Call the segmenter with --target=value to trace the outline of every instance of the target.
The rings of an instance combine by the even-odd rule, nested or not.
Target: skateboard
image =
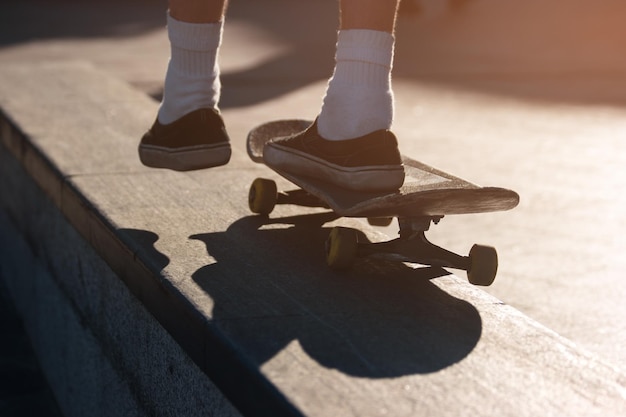
[[[277,204],[291,204],[303,206],[329,208],[341,217],[366,218],[371,225],[389,225],[394,218],[398,219],[399,237],[386,242],[360,242],[358,230],[342,227],[333,228],[326,242],[326,261],[331,268],[339,270],[350,268],[358,258],[366,257],[465,270],[472,285],[490,286],[496,277],[498,262],[497,253],[494,247],[474,244],[467,256],[462,256],[430,243],[424,234],[432,224],[437,224],[444,216],[510,210],[519,204],[519,195],[511,190],[495,187],[481,187],[403,155],[405,178],[403,186],[395,192],[380,193],[352,191],[308,177],[295,175],[275,170],[280,175],[299,188],[280,193],[274,180],[262,178],[255,179],[249,190],[249,207],[254,214],[269,215]],[[267,122],[252,129],[247,136],[247,153],[254,162],[263,163],[263,147],[269,140],[299,132],[307,128],[312,122],[308,120],[294,119]]]

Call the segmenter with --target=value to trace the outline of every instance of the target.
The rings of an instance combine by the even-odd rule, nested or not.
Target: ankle
[[[216,108],[220,97],[221,85],[219,77],[220,73],[217,59],[223,31],[223,22],[211,23],[189,23],[179,21],[168,15],[168,35],[171,47],[171,55],[165,79],[163,98],[159,111],[158,118],[161,123],[168,124],[179,119],[190,112],[202,108]]]
[[[376,130],[389,129],[393,118],[393,94],[391,86],[391,69],[393,57],[394,39],[390,33],[370,30],[341,30],[338,37],[335,71],[329,82],[319,117],[319,131],[322,136],[331,140],[342,140],[362,136]]]

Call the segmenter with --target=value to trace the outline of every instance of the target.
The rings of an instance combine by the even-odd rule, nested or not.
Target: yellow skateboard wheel
[[[342,227],[334,227],[331,232],[326,242],[326,258],[328,266],[337,270],[347,269],[352,266],[357,256],[358,242],[357,231],[353,229]]]
[[[252,212],[257,214],[268,215],[273,211],[277,201],[277,186],[274,180],[260,178],[256,178],[250,187],[248,199],[249,207]]]
[[[474,245],[471,249],[469,254],[470,262],[470,268],[468,271],[468,278],[469,282],[475,285],[488,286],[492,284],[495,279],[498,267],[498,259],[496,250],[493,247],[480,245]]]

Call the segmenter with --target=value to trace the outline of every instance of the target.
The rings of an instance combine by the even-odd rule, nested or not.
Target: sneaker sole
[[[367,192],[390,191],[398,190],[403,184],[405,176],[403,165],[389,165],[353,167],[344,167],[330,163],[320,158],[272,143],[265,146],[263,158],[266,164],[270,167],[296,175],[311,177],[351,190]]]
[[[164,168],[179,171],[185,171],[209,168],[224,165],[229,162],[231,155],[231,148],[229,144],[206,147],[206,146],[176,150],[172,150],[168,148],[146,145],[139,145],[139,156],[143,165],[154,168]]]

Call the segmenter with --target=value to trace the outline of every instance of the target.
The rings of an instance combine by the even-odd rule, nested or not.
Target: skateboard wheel
[[[257,178],[253,182],[250,188],[248,197],[249,207],[252,212],[258,214],[267,215],[271,213],[275,206],[277,201],[277,188],[276,183],[272,180],[261,178]]]
[[[341,227],[334,227],[331,232],[326,242],[326,258],[328,266],[337,270],[347,269],[352,266],[357,255],[358,244],[357,231],[353,229]]]
[[[470,263],[470,267],[467,273],[469,282],[475,285],[488,286],[492,284],[495,279],[498,267],[498,259],[496,250],[493,247],[480,245],[474,245],[471,249],[469,255]]]
[[[375,226],[384,227],[389,226],[392,222],[393,221],[393,217],[368,217],[367,220],[370,225]]]

